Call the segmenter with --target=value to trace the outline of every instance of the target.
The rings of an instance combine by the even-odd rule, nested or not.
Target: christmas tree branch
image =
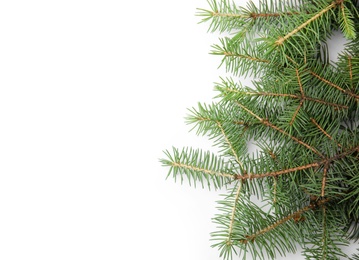
[[[243,164],[239,158],[239,157],[233,146],[233,145],[226,134],[220,122],[218,121],[217,120],[217,124],[225,140],[225,141],[229,147],[233,156],[234,156],[236,161],[240,166],[243,170]]]
[[[339,1],[340,8],[339,19],[340,27],[342,31],[346,38],[351,39],[355,39],[356,37],[355,27],[353,19],[353,16],[349,9],[344,5],[343,1]]]
[[[326,244],[327,242],[327,215],[326,208],[324,205],[322,208],[322,238],[321,240],[322,244],[321,248],[322,252],[321,253],[322,257],[321,258],[322,260],[326,260],[327,258],[327,251],[328,245]],[[323,194],[322,197],[324,197]]]
[[[355,147],[327,158],[310,163],[303,165],[291,168],[283,169],[283,170],[267,172],[263,173],[245,173],[242,175],[238,174],[233,177],[237,180],[241,180],[242,181],[244,180],[257,179],[269,177],[275,177],[286,174],[290,173],[318,167],[324,165],[324,169],[326,169],[323,175],[323,181],[322,183],[326,183],[327,172],[329,168],[330,163],[346,157],[347,156],[357,151],[359,151],[359,146]],[[324,188],[325,184],[324,185],[322,184],[322,190],[324,190]]]
[[[295,99],[314,102],[328,106],[334,107],[337,109],[348,109],[348,106],[330,102],[324,100],[303,95],[304,93],[302,89],[302,95],[298,95],[286,93],[280,93],[257,91],[239,90],[233,87],[225,86],[227,87],[220,88],[216,88],[218,89],[223,93],[227,95],[234,94],[252,96],[274,97],[281,97]]]
[[[329,169],[329,165],[327,162],[324,166],[323,173],[322,181],[321,192],[321,197],[323,197],[324,199],[325,195],[325,189],[327,178],[327,173]]]
[[[224,64],[226,65],[226,70],[238,75],[248,75],[248,73],[255,75],[263,68],[270,69],[270,65],[271,61],[265,57],[262,56],[262,52],[259,51],[258,44],[254,43],[250,41],[244,37],[246,27],[244,27],[241,32],[238,33],[235,40],[227,37],[220,39],[221,44],[219,45],[217,44],[212,46],[211,54],[215,55],[219,55],[223,56],[220,66]]]
[[[321,157],[324,157],[317,149],[302,141],[296,137],[290,134],[277,126],[276,126],[267,120],[263,120],[262,123],[263,124],[287,136],[299,144],[302,145],[315,153]]]
[[[296,137],[292,135],[280,128],[276,126],[270,122],[266,119],[262,118],[246,107],[240,103],[238,102],[236,102],[236,104],[247,112],[254,117],[259,120],[262,124],[271,128],[281,133],[282,134],[287,136],[299,144],[304,146],[315,153],[321,157],[324,157],[318,150],[306,143],[300,140]]]
[[[320,160],[319,162],[315,162],[304,165],[286,169],[258,174],[252,173],[245,173],[242,175],[236,175],[235,179],[244,181],[242,180],[258,179],[270,177],[278,177],[278,176],[286,174],[304,170],[311,168],[317,167],[321,165],[322,163]]]
[[[328,102],[324,100],[319,99],[306,96],[305,98],[304,96],[305,100],[306,100],[322,104],[333,107],[339,110],[340,109],[348,109],[349,107],[345,105],[338,104],[336,103]]]
[[[252,13],[250,14],[250,18],[256,19],[259,18],[263,18],[276,17],[274,18],[281,17],[292,16],[302,14],[298,12],[283,12],[281,13]]]
[[[231,215],[229,224],[228,237],[228,242],[231,243],[232,238],[232,234],[234,226],[235,220],[235,215],[237,208],[237,204],[239,200],[242,188],[243,182],[241,181],[239,182],[238,183],[238,187],[236,193],[236,195],[234,201],[234,206],[233,204]]]
[[[333,140],[333,137],[324,130],[317,122],[314,118],[311,118],[312,123],[326,136],[331,140]],[[336,141],[335,142],[337,143],[338,147],[342,147],[342,145]]]
[[[300,216],[304,213],[315,208],[316,208],[317,204],[311,204],[308,206],[304,207],[301,209],[278,220],[269,226],[266,227],[260,230],[259,230],[253,234],[244,236],[247,237],[239,242],[246,245],[249,241],[253,243],[256,239],[258,237],[275,229],[279,226],[284,224],[285,223],[290,220],[298,220],[299,216]]]
[[[357,100],[359,99],[359,95],[356,94],[351,91],[343,89],[343,88],[336,84],[324,78],[312,71],[310,73],[315,77],[321,81],[325,83],[330,86],[335,88],[343,93],[344,93],[356,99]]]
[[[274,183],[273,184],[273,193],[272,191],[273,199],[273,204],[276,204],[277,202],[277,176],[274,176],[273,179]]]
[[[304,99],[305,96],[302,83],[301,80],[301,79],[298,68],[296,68],[295,71],[296,71],[296,75],[300,91],[302,99]]]
[[[306,27],[311,23],[319,18],[332,9],[337,6],[337,4],[336,2],[332,2],[331,4],[324,9],[319,12],[311,18],[309,19],[305,22],[284,36],[279,38],[275,43],[277,46],[280,45],[281,45],[287,40],[300,31]]]
[[[201,122],[211,122],[217,125],[221,125],[221,121],[212,119],[213,118],[205,117],[201,117],[197,116],[199,117],[195,117],[193,118],[197,120],[196,121],[200,123]],[[246,122],[242,121],[232,121],[232,123],[236,125],[240,125],[248,127],[250,125]],[[220,127],[219,127],[220,129],[222,128]]]
[[[279,20],[278,25],[280,22],[280,18],[286,19],[288,17],[300,15],[310,13],[307,11],[302,12],[294,10],[283,5],[277,5],[278,8],[274,9],[268,6],[263,10],[258,9],[252,2],[247,9],[243,8],[238,8],[235,3],[225,0],[219,1],[209,1],[210,9],[206,9],[198,8],[198,12],[197,15],[203,17],[201,22],[211,21],[210,29],[213,31],[218,30],[221,32],[226,31],[239,30],[241,34],[248,30],[247,29],[243,30],[243,26],[247,26],[248,25],[252,26],[259,25],[259,27],[261,23],[266,23],[270,18],[274,23],[274,20]]]
[[[173,162],[169,165],[172,167],[177,168],[184,170],[189,170],[194,172],[198,172],[210,175],[218,176],[222,177],[231,178],[233,179],[236,176],[231,174],[215,171],[204,168],[197,167],[192,165],[179,162]]]
[[[349,54],[347,57],[348,59],[348,64],[349,76],[351,88],[352,93],[354,91],[353,76],[352,60],[352,58]]]
[[[294,113],[289,123],[290,126],[292,126],[299,112],[303,105],[304,101],[304,99],[301,99],[299,104]]]
[[[251,91],[241,91],[234,88],[231,88],[227,87],[220,90],[223,91],[221,92],[240,94],[242,94],[250,96],[259,96],[278,97],[287,97],[295,99],[300,99],[300,96],[292,94],[284,93],[263,92]]]
[[[208,14],[212,17],[224,17],[229,18],[244,19],[251,18],[251,16],[249,15],[244,14],[230,13],[222,13],[217,10],[215,11],[209,11],[202,9],[197,9],[204,12],[208,12]]]
[[[246,59],[252,61],[263,63],[270,63],[270,61],[265,59],[263,59],[256,57],[248,55],[246,55],[238,53],[231,52],[225,51],[221,52],[212,52],[213,54],[220,55],[224,55],[226,57],[233,57]]]
[[[301,95],[300,102],[297,108],[294,113],[292,118],[289,124],[289,125],[293,125],[294,122],[296,117],[299,112],[299,111],[302,107],[305,99],[305,96],[303,88],[301,81],[301,80],[298,69],[296,67],[296,75],[299,86],[300,91]]]
[[[222,158],[208,152],[204,152],[200,150],[196,150],[185,148],[181,151],[177,149],[173,148],[172,154],[166,150],[167,159],[162,159],[161,161],[163,165],[169,167],[170,169],[168,176],[172,173],[173,176],[176,180],[179,175],[183,182],[183,177],[187,177],[190,185],[192,181],[196,186],[196,182],[200,182],[203,188],[204,181],[206,181],[209,187],[213,184],[217,188],[222,187],[225,183],[232,182],[236,176],[235,174],[232,174],[233,171],[229,166]]]
[[[278,13],[280,12],[274,13],[260,13],[252,12],[247,14],[243,13],[242,14],[234,13],[227,13],[219,12],[218,10],[212,11],[210,11],[202,9],[197,9],[204,12],[213,17],[224,17],[228,18],[245,19],[252,19],[265,18],[276,17],[274,18],[283,17],[297,15],[302,14],[298,12],[284,12]]]

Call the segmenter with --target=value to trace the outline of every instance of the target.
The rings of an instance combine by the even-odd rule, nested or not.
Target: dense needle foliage
[[[213,218],[218,228],[212,234],[214,244],[224,259],[274,259],[289,252],[296,252],[298,245],[302,248],[302,255],[307,259],[332,259],[349,258],[341,249],[359,238],[359,133],[358,126],[359,102],[359,17],[357,0],[286,0],[263,0],[256,5],[250,1],[245,7],[226,0],[209,0],[208,9],[199,9],[198,15],[209,24],[209,30],[226,34],[213,48],[213,54],[223,56],[222,64],[233,76],[220,79],[215,87],[217,94],[212,104],[201,104],[191,110],[187,119],[199,135],[208,135],[220,150],[219,154],[192,148],[166,150],[162,164],[169,168],[169,175],[177,179],[188,179],[189,183],[216,188],[224,188],[228,190],[218,203],[219,214]],[[348,42],[336,63],[331,62],[326,43],[335,31],[340,31]],[[243,86],[240,81],[241,77],[253,77],[253,87]],[[254,157],[248,150],[249,144],[256,145],[258,149]],[[265,207],[253,202],[254,196],[260,199]],[[357,255],[351,259],[359,259]]]

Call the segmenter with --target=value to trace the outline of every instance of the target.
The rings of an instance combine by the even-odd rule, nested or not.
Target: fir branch
[[[253,56],[247,55],[231,52],[224,51],[222,52],[212,52],[212,54],[223,55],[226,57],[232,57],[241,58],[256,62],[266,63],[270,63],[270,61],[265,59],[263,59]]]
[[[318,150],[306,143],[302,141],[296,137],[292,135],[275,125],[270,122],[266,119],[262,118],[246,107],[238,102],[236,102],[236,104],[258,120],[264,125],[273,129],[286,136],[287,136],[299,144],[304,146],[318,155],[323,158],[324,157]]]
[[[296,67],[296,75],[299,86],[300,91],[301,95],[300,103],[295,111],[291,120],[289,123],[290,126],[292,126],[298,114],[300,109],[302,108],[305,98],[305,96],[301,80],[298,69]]]
[[[322,251],[322,255],[321,259],[324,260],[326,260],[328,255],[327,250],[328,245],[326,244],[327,240],[327,219],[326,208],[324,205],[322,208],[322,216],[323,214],[322,223],[322,232],[323,236],[321,242],[322,240],[322,247],[321,245]],[[322,187],[322,195],[324,189]],[[323,194],[322,197],[324,197]]]
[[[250,2],[247,8],[241,7],[237,7],[234,3],[226,0],[217,1],[213,0],[208,2],[211,9],[198,8],[197,16],[202,17],[202,22],[210,21],[209,30],[223,32],[225,31],[230,32],[236,30],[241,35],[245,34],[248,29],[242,29],[246,26],[253,27],[262,28],[262,24],[269,21],[274,24],[281,25],[281,19],[286,20],[288,17],[300,15],[304,13],[308,14],[310,11],[295,10],[290,6],[286,6],[279,3],[276,5],[271,5],[262,6],[262,8],[257,8],[254,4]],[[262,2],[263,5],[266,3]]]
[[[203,173],[209,175],[219,176],[222,177],[233,178],[234,175],[226,173],[211,170],[205,169],[207,168],[202,168],[187,164],[186,164],[179,162],[172,162],[172,163],[168,165],[175,168],[185,169],[183,170],[189,170],[193,172],[198,172]]]
[[[254,173],[245,173],[242,175],[237,174],[235,178],[237,180],[241,180],[241,181],[254,179],[258,179],[270,177],[276,177],[290,173],[291,173],[308,169],[317,167],[324,163],[324,161],[318,161],[320,162],[315,162],[304,165],[299,166],[291,168],[281,170],[277,171],[268,172],[256,174]]]
[[[259,96],[278,97],[286,97],[294,99],[300,99],[301,97],[297,95],[294,94],[284,93],[265,92],[261,91],[243,91],[233,88],[227,86],[224,88],[216,88],[219,90],[224,93],[231,94],[229,93],[235,94],[251,96]]]
[[[294,113],[292,118],[291,119],[289,123],[290,126],[292,126],[299,112],[303,105],[304,101],[304,99],[302,99],[301,98],[300,103]]]
[[[356,37],[356,33],[352,14],[349,9],[345,5],[342,0],[342,2],[338,5],[340,5],[339,20],[340,27],[342,31],[346,38],[351,39],[355,39]]]
[[[232,209],[229,225],[228,238],[228,243],[231,243],[233,231],[235,220],[235,215],[237,208],[237,206],[241,192],[242,188],[242,182],[238,182],[238,186],[235,197]]]
[[[327,162],[324,166],[322,180],[321,193],[321,197],[323,197],[324,199],[325,195],[325,188],[327,179],[327,175],[329,167],[329,165]]]
[[[232,171],[231,167],[222,159],[209,152],[204,152],[200,150],[196,150],[185,148],[181,151],[177,149],[173,148],[173,152],[165,151],[167,158],[161,160],[163,166],[171,167],[167,177],[172,174],[175,180],[176,180],[179,175],[182,183],[184,175],[188,179],[189,183],[196,185],[196,182],[200,182],[204,188],[204,182],[206,181],[209,188],[213,184],[215,189],[222,187],[226,183],[233,181],[236,176]]]
[[[276,204],[277,202],[277,176],[274,176],[273,179],[274,180],[273,187],[273,204]]]
[[[245,38],[241,38],[240,35],[238,40],[231,39],[227,37],[220,39],[220,44],[216,44],[212,46],[211,54],[224,56],[220,65],[221,67],[224,63],[228,72],[231,72],[236,75],[241,75],[246,76],[257,75],[261,70],[266,69],[271,69],[270,65],[271,61],[263,57],[259,51],[255,43]]]
[[[287,34],[284,36],[279,38],[275,43],[277,46],[282,45],[287,40],[309,25],[311,23],[319,18],[329,11],[337,6],[337,3],[333,2],[331,4],[324,9],[319,12],[311,18],[306,21],[292,31]]]
[[[240,160],[238,155],[234,148],[233,144],[232,143],[229,139],[223,128],[221,123],[217,121],[218,122],[216,122],[225,140],[225,141],[229,147],[232,154],[235,158],[236,162],[237,162],[243,170],[244,166],[241,160]]]
[[[302,83],[298,68],[295,69],[295,70],[298,83],[302,99],[304,99],[305,96]]]
[[[277,126],[276,126],[267,120],[263,120],[262,123],[267,126],[279,132],[280,133],[289,137],[296,142],[301,145],[302,145],[321,157],[324,157],[322,153],[320,153],[317,149],[302,141],[296,137],[285,131]]]
[[[348,107],[349,106],[336,103],[328,102],[328,101],[317,98],[315,98],[305,95],[303,89],[301,91],[301,95],[299,95],[288,93],[279,93],[264,91],[247,90],[243,90],[236,88],[231,85],[235,84],[231,81],[230,84],[226,84],[223,80],[223,86],[217,85],[216,89],[223,93],[224,98],[225,97],[231,97],[231,99],[235,99],[240,96],[244,95],[249,96],[277,97],[295,99],[313,102],[316,103],[325,105],[331,107],[333,107],[338,110],[348,109]]]
[[[271,231],[281,225],[282,225],[288,221],[298,219],[298,216],[300,216],[304,213],[310,210],[313,210],[318,205],[314,204],[310,204],[310,205],[303,208],[278,220],[270,225],[262,229],[257,231],[256,233],[244,236],[247,237],[239,242],[245,244],[249,242],[254,242],[258,236],[260,236]]]
[[[255,179],[259,179],[269,177],[276,177],[290,173],[301,171],[313,168],[316,168],[324,165],[324,168],[328,168],[325,172],[325,176],[326,175],[330,163],[334,161],[337,161],[350,155],[355,152],[359,151],[359,145],[355,147],[334,155],[331,157],[326,158],[316,161],[303,165],[295,167],[269,172],[254,174],[256,173],[245,173],[241,175],[239,174],[235,175],[234,179],[243,181],[246,180]]]
[[[190,110],[192,114],[187,117],[187,122],[195,126],[191,129],[197,128],[197,134],[207,134],[210,138],[215,140],[215,144],[221,147],[221,152],[225,152],[224,155],[228,155],[235,158],[235,160],[242,170],[244,168],[243,163],[240,158],[240,152],[245,148],[245,140],[242,140],[242,137],[250,126],[250,124],[242,120],[238,120],[237,115],[229,112],[225,113],[219,109],[226,107],[224,104],[212,104],[214,105],[199,104],[198,109],[194,109]],[[233,133],[234,130],[238,131],[234,136]]]
[[[249,114],[255,118],[262,123],[265,120],[256,114],[251,110],[245,106],[238,102],[235,103]]]
[[[254,19],[263,18],[276,17],[276,18],[280,17],[284,17],[298,15],[301,13],[297,12],[287,12],[281,13],[278,12],[274,13],[251,13],[250,18]]]
[[[351,91],[344,89],[338,85],[332,82],[327,79],[324,78],[317,74],[313,71],[309,72],[316,78],[328,85],[340,91],[341,92],[346,94],[356,99],[357,100],[359,99],[359,95],[356,94]]]
[[[326,136],[329,138],[327,139],[333,140],[333,137],[322,128],[314,118],[311,118],[312,123]],[[336,141],[335,142],[337,143],[338,147],[342,147],[342,145]]]
[[[304,99],[310,101],[321,104],[325,104],[324,105],[333,107],[338,110],[347,110],[349,107],[347,105],[343,105],[335,103],[330,102],[323,100],[319,99],[306,96]]]
[[[310,244],[310,247],[305,247],[304,254],[306,259],[313,260],[321,259],[325,260],[332,259],[348,259],[348,256],[342,251],[342,247],[348,245],[348,243],[343,236],[342,225],[345,221],[346,217],[342,215],[340,211],[333,210],[330,203],[326,203],[320,206],[320,210],[316,210],[317,216],[317,220],[312,225],[312,229],[308,238],[307,244]]]
[[[208,15],[214,17],[236,18],[239,19],[254,19],[263,18],[265,19],[275,17],[275,18],[282,17],[297,15],[301,14],[302,13],[296,12],[281,12],[283,13],[278,12],[270,13],[265,12],[259,13],[261,12],[256,12],[236,13],[228,13],[220,12],[217,10],[213,11],[209,11],[204,9],[197,9],[203,12],[202,16],[205,12]]]
[[[245,19],[246,15],[241,12],[239,8],[237,8],[235,4],[227,0],[222,0],[217,2],[216,0],[208,0],[209,5],[211,9],[206,9],[198,8],[197,16],[203,17],[201,22],[210,22],[209,30],[214,31],[218,30],[219,32],[230,31],[235,30],[233,29],[238,29],[245,24]]]
[[[210,15],[213,17],[221,17],[232,18],[236,18],[243,19],[250,18],[251,16],[243,14],[229,13],[222,13],[218,12],[218,10],[216,11],[212,11]],[[198,9],[203,11],[205,10],[202,9]]]
[[[349,55],[347,56],[348,60],[348,66],[349,74],[351,89],[352,93],[354,91],[353,78],[353,72],[352,61],[352,57]]]

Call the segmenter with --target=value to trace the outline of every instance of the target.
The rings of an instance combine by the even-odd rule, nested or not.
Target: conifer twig
[[[247,235],[245,239],[241,240],[240,243],[245,244],[249,242],[254,242],[257,237],[262,235],[273,230],[274,229],[290,220],[298,218],[298,216],[302,215],[303,213],[313,209],[317,206],[315,204],[311,204],[308,206],[304,207],[301,209],[278,220],[269,226],[266,227],[258,231],[253,234],[249,235]]]
[[[290,173],[304,170],[320,166],[323,163],[319,162],[314,162],[308,164],[291,168],[275,171],[258,174],[252,173],[245,173],[242,175],[236,175],[235,179],[239,180],[256,179],[271,177],[275,177],[286,174]]]
[[[234,175],[226,173],[219,172],[198,167],[187,164],[182,163],[178,162],[172,162],[170,166],[175,167],[189,170],[197,172],[201,172],[206,174],[211,175],[223,177],[232,178],[232,179],[236,177],[236,175]]]
[[[232,57],[241,58],[253,61],[264,63],[270,63],[270,61],[265,59],[263,59],[256,57],[248,55],[241,54],[225,51],[223,51],[222,55],[224,55],[226,57]],[[217,54],[219,54],[218,52]]]
[[[283,93],[265,92],[261,91],[257,92],[253,91],[239,91],[235,89],[230,88],[226,88],[225,91],[229,93],[235,93],[242,94],[250,96],[257,96],[276,97],[280,97],[296,99],[307,101],[309,101],[325,105],[334,107],[337,109],[348,109],[348,106],[330,102],[320,99],[307,96],[293,94],[287,93]]]
[[[236,162],[239,164],[242,169],[244,168],[243,164],[239,158],[236,151],[235,151],[233,146],[225,132],[220,122],[218,121],[217,120],[217,124],[220,129],[221,132],[232,153],[235,158]]]
[[[311,118],[312,123],[326,136],[329,138],[327,139],[333,140],[333,137],[322,128],[317,122],[314,118]],[[342,145],[336,141],[335,141],[339,147],[342,147]]]
[[[319,99],[306,96],[305,99],[306,100],[322,104],[329,106],[331,106],[337,109],[348,109],[348,106],[346,105],[337,104],[337,103],[328,102],[324,100]]]
[[[303,145],[304,146],[318,155],[323,158],[324,158],[324,155],[315,148],[306,143],[302,141],[296,137],[290,134],[277,126],[276,126],[267,120],[263,120],[262,123],[267,126],[268,126],[273,129],[289,137],[293,140],[299,144]]]
[[[238,174],[233,177],[238,180],[257,179],[261,178],[272,177],[280,176],[281,175],[304,170],[317,167],[324,165],[329,165],[325,168],[328,168],[331,162],[344,158],[357,151],[359,151],[359,146],[357,146],[353,148],[337,154],[331,157],[325,158],[314,162],[299,166],[285,169],[281,170],[268,172],[259,174],[251,173],[245,173],[241,175]],[[328,169],[325,171],[327,172]]]
[[[352,62],[352,58],[349,54],[348,56],[348,65],[349,75],[351,87],[351,91],[353,92],[354,91],[353,78],[353,73]]]
[[[321,197],[323,197],[324,199],[325,195],[325,190],[327,178],[327,173],[329,168],[329,164],[327,162],[324,166],[323,173],[322,181],[321,192]]]
[[[299,86],[300,91],[301,95],[300,103],[299,104],[293,115],[293,116],[289,124],[290,125],[292,125],[294,122],[296,117],[299,112],[299,111],[302,107],[305,99],[305,96],[301,80],[298,69],[296,67],[296,75]]]
[[[311,18],[309,19],[305,22],[284,36],[279,38],[275,43],[277,45],[281,45],[288,39],[297,33],[311,23],[329,11],[337,5],[334,1],[333,3],[328,6],[324,9],[319,12]]]
[[[296,137],[288,133],[282,129],[276,126],[270,122],[266,119],[262,118],[246,107],[238,102],[235,103],[261,122],[262,124],[271,128],[289,137],[296,142],[306,147],[311,150],[315,153],[319,155],[320,157],[324,158],[324,157],[318,150],[306,143],[300,140]]]
[[[228,241],[229,243],[232,239],[232,235],[235,219],[235,215],[237,207],[237,204],[241,193],[242,185],[243,182],[241,181],[239,182],[238,183],[238,187],[237,189],[235,198],[233,208],[232,206],[232,210],[230,220],[228,234]]]
[[[324,78],[312,71],[310,73],[315,77],[328,85],[333,87],[342,92],[356,99],[357,100],[359,99],[359,95],[356,94],[351,91],[346,90],[336,84],[335,84]]]

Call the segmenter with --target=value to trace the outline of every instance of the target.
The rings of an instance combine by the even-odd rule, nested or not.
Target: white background
[[[167,170],[158,163],[164,149],[187,146],[210,148],[209,142],[188,132],[190,128],[183,123],[187,110],[199,101],[211,101],[213,84],[224,71],[218,70],[219,58],[209,55],[210,45],[217,42],[217,36],[208,34],[206,25],[197,25],[200,19],[194,15],[197,7],[208,7],[205,0],[186,0],[174,2],[161,0],[147,1],[74,0],[52,1],[14,1],[1,1],[0,9],[0,259],[56,259],[185,260],[220,260],[217,250],[210,247],[209,233],[215,229],[210,219],[215,215],[215,202],[218,198],[218,192],[192,188],[175,182],[171,179],[165,180]],[[299,255],[290,259],[303,259]]]

